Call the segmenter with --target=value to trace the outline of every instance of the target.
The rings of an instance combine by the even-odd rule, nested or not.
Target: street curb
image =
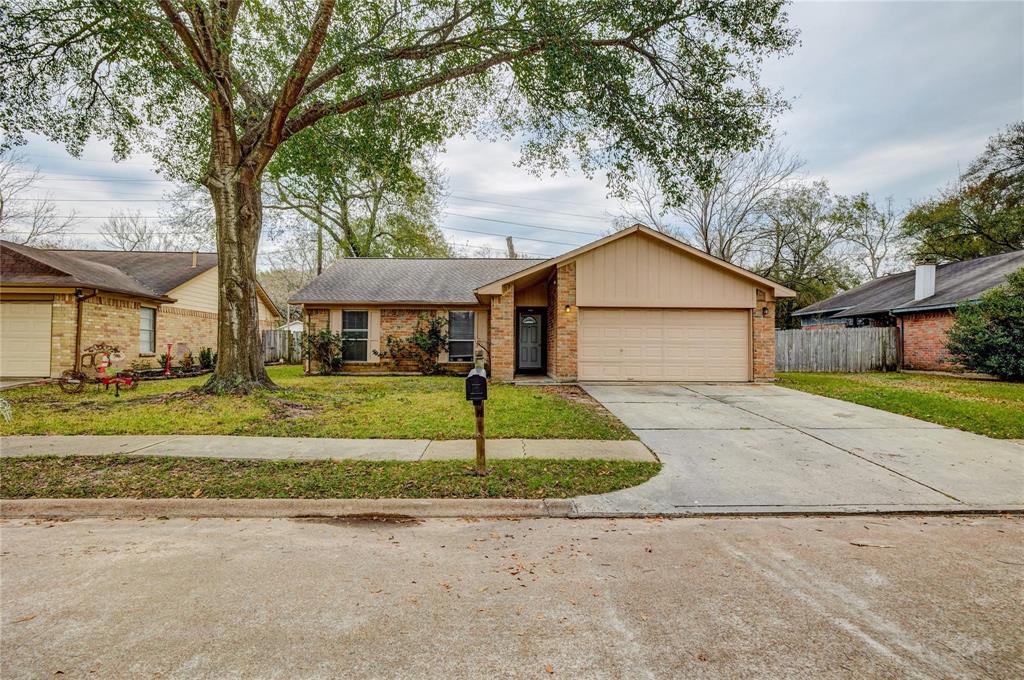
[[[171,498],[167,499],[9,499],[0,501],[0,519],[56,519],[153,517],[166,518],[326,518],[349,517],[412,518],[560,518],[575,519],[680,518],[700,519],[717,518],[874,516],[979,515],[1024,514],[1024,506],[958,506],[952,505],[930,506],[870,507],[865,506],[788,508],[778,507],[762,507],[678,510],[673,512],[642,511],[636,512],[580,511],[570,499],[210,499]]]
[[[472,518],[501,517],[534,518],[567,518],[574,510],[571,499],[525,499],[186,499],[172,498],[168,499],[12,499],[0,501],[0,519],[38,518],[67,519],[103,517],[248,518],[351,517]]]
[[[795,517],[908,516],[951,515],[1024,515],[1024,505],[937,505],[933,506],[852,506],[793,508],[779,507],[725,507],[718,509],[698,509],[663,512],[652,511],[628,512],[586,511],[575,511],[568,516],[573,519],[594,519],[656,518],[674,519],[687,518],[698,519],[721,518]]]

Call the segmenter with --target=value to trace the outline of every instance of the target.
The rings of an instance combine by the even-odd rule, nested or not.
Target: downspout
[[[76,307],[76,326],[75,345],[74,368],[77,371],[81,371],[81,343],[83,327],[83,302],[98,295],[98,290],[94,288],[92,293],[88,295],[84,295],[81,289],[75,289]]]

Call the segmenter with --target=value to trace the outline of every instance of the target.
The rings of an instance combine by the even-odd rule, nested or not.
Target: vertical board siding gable
[[[584,306],[645,307],[650,308],[685,307],[724,308],[751,308],[754,304],[755,284],[731,272],[713,265],[640,233],[612,242],[577,257],[577,305]]]

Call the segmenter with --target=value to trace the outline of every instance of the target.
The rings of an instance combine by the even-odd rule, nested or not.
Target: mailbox
[[[487,384],[486,371],[481,368],[474,368],[467,376],[465,380],[466,401],[481,402],[487,399]]]

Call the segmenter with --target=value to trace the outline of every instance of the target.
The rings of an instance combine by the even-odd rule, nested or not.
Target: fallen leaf
[[[554,673],[554,669],[552,665],[546,665],[545,670],[548,674],[552,674]]]
[[[32,614],[32,615],[25,616],[14,621],[12,622],[15,623],[19,623],[28,621],[33,619],[37,616],[36,614]]]
[[[856,546],[861,547],[888,548],[894,548],[897,546],[885,544],[879,544],[866,542],[850,541],[850,544]]]

